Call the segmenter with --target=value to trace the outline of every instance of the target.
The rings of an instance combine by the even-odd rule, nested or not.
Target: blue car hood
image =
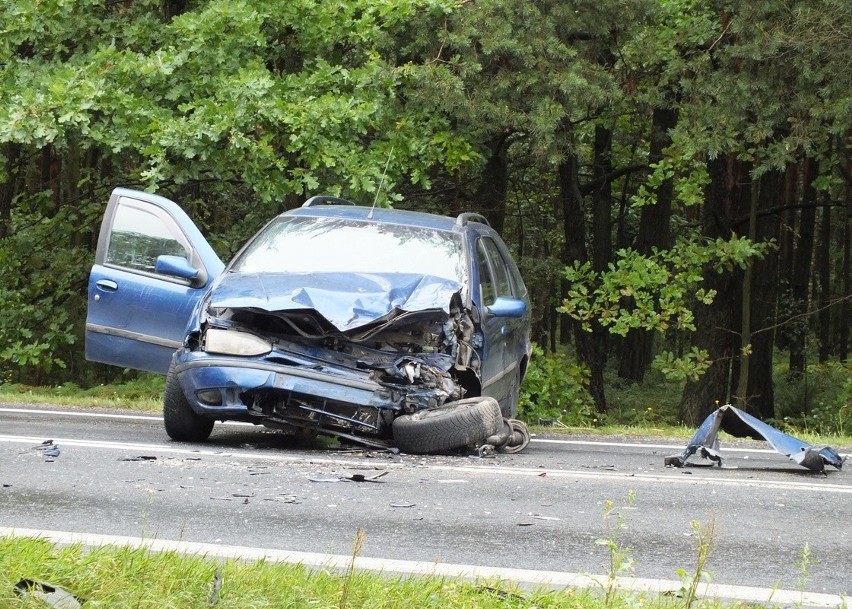
[[[448,315],[452,296],[460,291],[461,285],[449,279],[410,274],[324,273],[309,274],[239,273],[226,273],[220,277],[211,294],[210,303],[211,308],[229,308],[258,309],[270,312],[314,310],[340,331],[352,330],[386,318],[390,319],[402,312],[412,312],[428,310],[441,310]]]

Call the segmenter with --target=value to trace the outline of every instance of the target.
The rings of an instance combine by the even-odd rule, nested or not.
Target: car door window
[[[183,234],[171,218],[164,214],[157,208],[139,201],[124,199],[116,209],[105,263],[134,270],[154,273],[157,256],[163,255],[175,255],[189,259],[190,249]]]
[[[478,241],[476,250],[480,272],[480,288],[482,301],[485,306],[492,304],[500,296],[509,297],[513,296],[509,273],[496,245],[491,239],[482,238]]]

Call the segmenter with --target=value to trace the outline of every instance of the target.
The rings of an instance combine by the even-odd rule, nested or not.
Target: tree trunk
[[[558,172],[559,182],[559,197],[563,210],[563,223],[564,239],[563,264],[567,266],[575,262],[585,262],[589,260],[586,238],[584,204],[578,181],[578,158],[570,153],[560,164]],[[604,391],[603,376],[604,360],[600,343],[594,339],[593,333],[585,331],[579,322],[570,320],[576,353],[579,361],[589,369],[590,375],[589,392],[595,403],[598,412],[605,413],[607,408]]]
[[[753,268],[753,280],[750,312],[751,320],[751,350],[747,388],[747,410],[762,420],[775,416],[774,401],[773,362],[775,339],[774,327],[777,321],[777,302],[779,294],[778,269],[779,265],[778,252],[772,249],[764,259],[755,261]],[[781,215],[767,212],[783,197],[784,183],[784,172],[776,171],[767,173],[761,178],[758,202],[758,213],[755,238],[759,241],[778,239],[781,227]]]
[[[653,248],[666,249],[672,247],[670,224],[672,212],[673,184],[670,179],[664,181],[656,191],[656,203],[641,208],[636,247],[637,251],[646,255],[650,254]],[[618,375],[622,379],[634,382],[641,382],[652,360],[653,348],[653,332],[643,329],[632,329],[627,335],[621,345]],[[678,117],[677,111],[669,108],[658,108],[653,111],[649,163],[656,163],[663,159],[663,152],[671,143],[670,130],[676,126]]]
[[[604,272],[612,258],[612,184],[609,177],[612,172],[611,154],[612,150],[612,130],[599,125],[595,129],[593,172],[593,179],[601,184],[592,194],[593,207],[592,261],[593,269],[599,273]],[[592,325],[592,339],[601,370],[601,384],[602,382],[602,372],[606,365],[608,352],[609,332],[595,320]]]
[[[832,211],[830,205],[824,205],[821,210],[818,248],[816,250],[817,261],[816,265],[819,279],[818,294],[819,309],[818,318],[818,339],[819,347],[818,352],[819,362],[824,364],[828,361],[832,351],[831,330],[831,311],[830,307],[831,297],[831,261]]]
[[[507,154],[510,143],[507,132],[495,137],[491,144],[491,153],[483,170],[479,187],[474,196],[474,202],[475,208],[485,215],[494,230],[502,235],[504,229],[506,212],[506,202],[508,187],[508,165]]]
[[[816,213],[816,191],[813,187],[813,181],[817,176],[817,162],[809,158],[805,164],[802,177],[803,189],[802,205],[794,255],[793,273],[791,279],[791,300],[790,315],[792,319],[789,361],[790,374],[795,376],[803,375],[806,367],[808,330],[809,326],[807,315],[809,304],[809,283],[814,246],[814,237]]]
[[[187,4],[187,0],[163,0],[163,10],[166,20],[170,21],[175,17],[186,11]]]
[[[752,341],[751,309],[753,294],[753,262],[744,269],[742,276],[742,285],[740,295],[740,351],[736,367],[731,376],[737,379],[737,385],[733,392],[736,403],[739,408],[747,410],[750,367],[751,341]],[[752,180],[748,202],[749,215],[748,230],[748,238],[753,242],[757,240],[757,209],[760,196],[760,180]]]
[[[612,144],[612,131],[598,124],[595,128],[594,148],[593,179],[601,185],[592,193],[593,205],[592,213],[593,219],[593,229],[592,242],[593,246],[592,259],[593,268],[597,272],[603,272],[611,260],[612,252],[612,190],[611,181],[607,178],[612,172],[611,152]]]
[[[706,372],[696,381],[687,380],[679,407],[681,421],[690,426],[698,425],[714,410],[728,399],[731,358],[735,348],[734,339],[739,328],[731,328],[731,322],[735,315],[734,304],[738,302],[738,286],[732,274],[721,274],[714,272],[712,268],[705,268],[703,287],[716,290],[716,297],[711,305],[698,307],[695,312],[696,331],[695,336],[695,345],[708,352],[711,363]],[[738,214],[741,198],[741,186],[744,180],[744,168],[733,154],[727,154],[708,162],[710,181],[706,189],[706,198],[702,215],[703,234],[710,239],[730,237],[734,217]]]
[[[852,182],[847,182],[845,191],[846,200],[842,238],[843,245],[842,282],[844,290],[844,298],[841,308],[841,315],[839,321],[839,358],[843,363],[848,361],[850,342],[850,325],[852,325],[852,303],[850,299],[852,295]]]
[[[786,169],[783,202],[784,208],[781,235],[779,242],[779,271],[780,293],[784,301],[782,310],[788,310],[794,263],[794,246],[798,213],[796,208],[799,164],[791,164]],[[777,346],[783,350],[787,350],[790,344],[789,327],[783,326],[777,336]]]

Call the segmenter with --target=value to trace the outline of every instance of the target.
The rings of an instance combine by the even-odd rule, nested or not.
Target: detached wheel
[[[392,428],[394,442],[401,451],[416,454],[439,453],[467,446],[478,445],[490,436],[499,432],[504,424],[498,401],[489,397],[476,397],[449,403],[438,409],[421,411],[411,415],[402,415],[394,420]]]
[[[193,411],[180,386],[174,371],[174,363],[172,362],[168,370],[164,394],[164,405],[163,410],[165,430],[169,437],[176,441],[193,442],[200,442],[206,440],[211,434],[214,424],[213,420],[199,415]]]

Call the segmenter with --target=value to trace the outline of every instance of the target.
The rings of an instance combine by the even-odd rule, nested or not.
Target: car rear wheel
[[[211,434],[214,424],[213,420],[199,415],[193,411],[177,379],[172,361],[168,370],[164,394],[164,406],[163,410],[165,429],[169,437],[176,441],[199,442],[206,440]]]
[[[449,403],[438,409],[421,411],[411,415],[402,415],[395,419],[392,429],[394,442],[401,451],[409,453],[439,453],[467,446],[475,446],[502,429],[503,420],[498,401],[489,397],[475,397]]]

